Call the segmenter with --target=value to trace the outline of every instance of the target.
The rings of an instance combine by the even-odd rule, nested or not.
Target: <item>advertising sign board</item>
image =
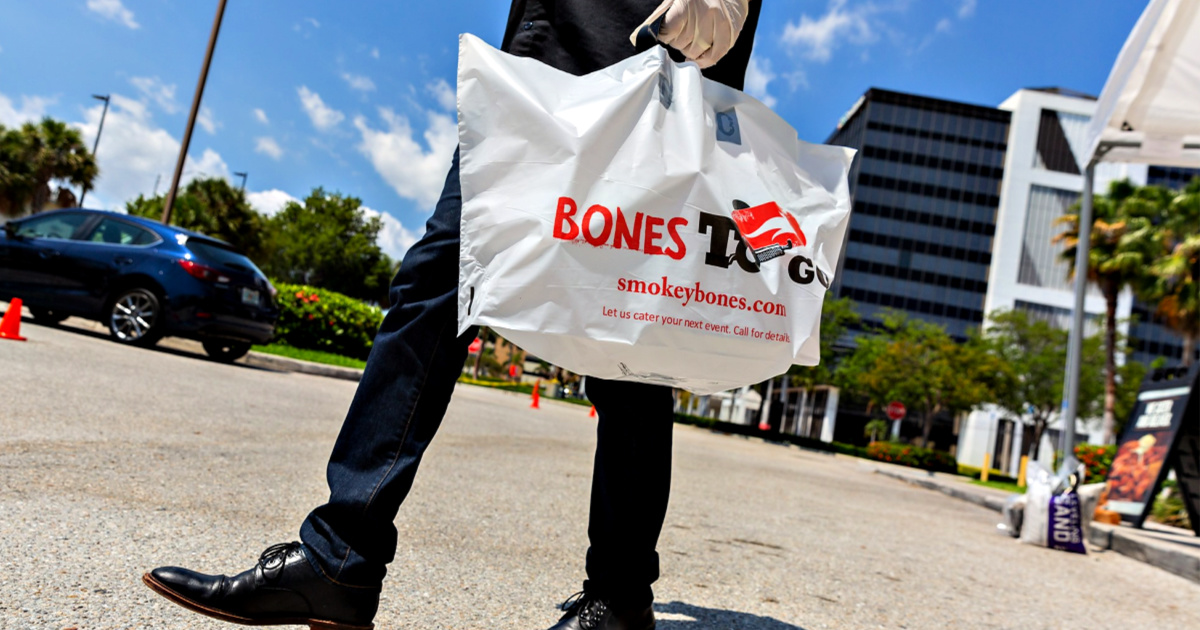
[[[1200,527],[1195,518],[1200,491],[1200,467],[1197,462],[1200,451],[1196,443],[1200,435],[1200,416],[1197,412],[1196,382],[1200,366],[1194,366],[1189,370],[1178,368],[1156,370],[1144,381],[1135,406],[1118,444],[1118,449],[1108,475],[1108,509],[1120,513],[1123,520],[1141,528],[1168,470],[1174,467],[1195,527]]]

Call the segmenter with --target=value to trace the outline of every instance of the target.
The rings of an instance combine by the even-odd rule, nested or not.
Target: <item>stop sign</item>
[[[886,414],[889,419],[894,420],[900,420],[904,418],[906,414],[906,408],[903,403],[896,401],[891,401],[886,408]]]
[[[482,348],[483,344],[482,340],[480,338],[476,337],[472,343],[470,344],[468,349],[470,354],[475,354],[479,353]]]

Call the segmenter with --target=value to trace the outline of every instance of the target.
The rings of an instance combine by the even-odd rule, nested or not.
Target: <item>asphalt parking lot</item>
[[[23,324],[27,342],[0,342],[0,628],[232,628],[194,615],[158,597],[140,583],[141,573],[162,563],[215,572],[247,569],[271,543],[295,539],[303,516],[325,497],[324,463],[356,384],[346,381],[211,362],[184,349],[147,350],[122,347],[69,321],[62,329]],[[659,630],[873,628],[1199,628],[1200,586],[1112,552],[1079,556],[1021,545],[995,531],[996,513],[874,474],[854,460],[677,426],[672,504],[660,546],[664,576],[656,585]],[[545,400],[536,412],[525,397],[461,385],[397,521],[401,543],[385,589],[377,628],[546,628],[558,617],[553,606],[580,588],[594,429],[587,408]]]

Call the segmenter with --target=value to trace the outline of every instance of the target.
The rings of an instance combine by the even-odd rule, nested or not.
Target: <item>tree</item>
[[[1105,326],[1105,393],[1102,441],[1107,444],[1113,442],[1116,423],[1115,414],[1118,369],[1116,365],[1117,337],[1116,307],[1119,294],[1127,285],[1141,291],[1149,282],[1149,269],[1159,251],[1161,239],[1159,230],[1172,196],[1169,190],[1157,186],[1136,187],[1126,180],[1113,182],[1107,194],[1094,198],[1094,220],[1091,233],[1087,273],[1087,280],[1096,285],[1105,300],[1106,307]],[[1053,238],[1053,242],[1063,244],[1065,249],[1062,255],[1070,264],[1069,278],[1075,275],[1075,254],[1079,238],[1079,212],[1077,203],[1072,213],[1059,218],[1056,222],[1067,227]]]
[[[90,185],[98,174],[97,162],[84,144],[79,131],[62,122],[46,117],[39,123],[26,123],[18,129],[6,129],[0,125],[0,210],[15,215],[25,211],[40,212],[55,194],[50,185],[57,180],[73,186]]]
[[[1031,319],[1026,312],[1014,310],[989,314],[989,324],[982,337],[992,355],[1009,368],[994,388],[995,402],[1013,418],[1023,422],[1030,428],[1033,437],[1028,454],[1031,459],[1037,459],[1042,437],[1049,419],[1060,410],[1063,397],[1068,334],[1044,321]],[[1103,349],[1101,336],[1094,335],[1084,339],[1080,387],[1080,408],[1082,417],[1095,417],[1101,411],[1104,386],[1101,366]]]
[[[967,411],[992,399],[992,392],[1005,377],[1009,368],[987,350],[986,345],[975,336],[960,344],[951,338],[942,327],[906,317],[896,312],[884,316],[883,329],[875,336],[860,338],[857,349],[840,367],[842,382],[852,391],[868,399],[870,408],[881,407],[891,400],[902,400],[922,426],[922,446],[927,447],[935,418],[942,413],[956,414]]]
[[[820,358],[818,365],[812,366],[793,366],[788,373],[791,384],[802,388],[805,400],[810,400],[817,385],[833,384],[837,358],[835,347],[849,326],[857,323],[861,320],[850,298],[835,298],[832,292],[826,292],[822,308],[819,332]],[[801,415],[806,412],[802,408]]]
[[[362,299],[384,301],[394,269],[392,261],[378,246],[376,240],[383,223],[378,217],[367,217],[358,198],[327,192],[316,187],[302,203],[290,202],[277,214],[267,221],[272,239],[272,251],[264,267],[268,274],[295,283],[311,284]]]
[[[1197,342],[1200,338],[1200,178],[1194,180],[1171,201],[1169,213],[1163,222],[1160,232],[1163,252],[1151,266],[1152,281],[1142,297],[1157,303],[1156,314],[1166,325],[1183,337],[1183,366],[1190,366],[1194,358]]]
[[[202,233],[229,243],[260,265],[267,259],[271,249],[271,240],[266,218],[251,207],[247,201],[243,192],[222,178],[193,179],[176,198],[172,213],[172,223],[178,227]],[[140,195],[126,204],[126,210],[131,214],[157,220],[161,218],[166,195],[149,198]]]

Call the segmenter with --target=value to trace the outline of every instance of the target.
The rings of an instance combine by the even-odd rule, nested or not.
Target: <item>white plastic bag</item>
[[[853,150],[800,142],[794,130],[765,106],[741,92],[703,78],[694,63],[677,64],[659,47],[580,78],[533,60],[504,54],[470,35],[461,36],[458,81],[460,176],[463,198],[458,330],[486,324],[538,357],[575,372],[606,378],[662,384],[708,393],[757,382],[786,371],[792,363],[813,365],[819,360],[818,329],[822,300],[837,264],[850,209],[847,179]]]
[[[1082,474],[1073,474],[1066,465],[1057,477],[1037,462],[1030,462],[1027,472],[1026,504],[1019,537],[1022,542],[1075,553],[1086,554],[1084,523],[1084,515],[1077,487]]]

